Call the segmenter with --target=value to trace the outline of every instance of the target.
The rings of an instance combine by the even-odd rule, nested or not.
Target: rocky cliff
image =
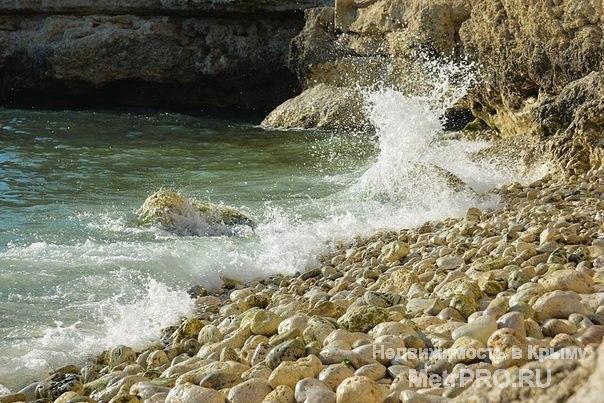
[[[133,1],[107,0],[78,0],[30,1],[0,0],[0,100],[2,105],[133,106],[150,106],[174,109],[237,108],[263,111],[292,96],[298,89],[298,82],[286,64],[290,43],[303,27],[303,9],[325,3],[320,0],[281,1],[221,0],[137,0]]]
[[[290,66],[298,75],[307,90],[300,95],[277,108],[263,123],[267,126],[294,127],[318,126],[325,128],[367,125],[361,112],[341,116],[333,110],[351,110],[357,99],[343,95],[339,97],[343,105],[323,102],[313,87],[319,84],[332,93],[344,94],[356,88],[370,87],[380,82],[414,93],[421,89],[422,67],[416,62],[419,53],[430,58],[467,59],[474,61],[478,67],[479,82],[458,107],[471,113],[452,114],[461,118],[450,123],[453,128],[460,128],[470,121],[470,115],[478,119],[469,127],[489,127],[500,137],[528,136],[538,138],[565,168],[582,170],[591,165],[602,164],[603,109],[604,19],[601,0],[573,0],[569,1],[525,0],[337,0],[334,8],[327,7],[307,10],[305,28],[294,40],[289,59]]]

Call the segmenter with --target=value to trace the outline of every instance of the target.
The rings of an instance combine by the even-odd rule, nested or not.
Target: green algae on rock
[[[136,213],[140,224],[145,225],[159,224],[163,227],[177,233],[191,233],[199,235],[205,235],[217,233],[222,234],[230,227],[241,226],[255,227],[254,221],[246,215],[231,207],[200,201],[193,198],[187,198],[174,191],[161,190],[149,196],[141,207]]]

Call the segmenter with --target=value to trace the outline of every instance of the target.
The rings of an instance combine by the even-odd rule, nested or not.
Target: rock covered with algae
[[[161,190],[150,195],[136,213],[140,224],[145,225],[159,224],[170,231],[183,234],[206,235],[220,235],[233,232],[234,228],[243,226],[252,228],[256,225],[253,220],[243,213],[231,207],[205,202],[192,198],[188,198],[174,191]]]

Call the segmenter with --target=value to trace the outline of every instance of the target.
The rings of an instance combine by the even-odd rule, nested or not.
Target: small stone
[[[190,383],[177,385],[171,389],[166,398],[165,403],[188,403],[193,402],[216,403],[225,403],[225,398],[223,394],[212,389],[194,385]]]
[[[161,386],[150,382],[138,382],[131,386],[129,393],[133,395],[139,396],[142,400],[146,400],[159,393],[169,393],[170,388]]]
[[[518,312],[509,312],[502,316],[497,320],[497,324],[498,328],[509,328],[513,330],[517,337],[522,338],[526,337],[525,321],[523,313]]]
[[[542,245],[548,242],[554,241],[558,239],[559,235],[558,231],[552,228],[548,228],[541,232],[539,239],[540,241],[540,245]]]
[[[600,345],[603,339],[604,335],[604,325],[596,325],[588,328],[578,339],[582,344],[586,345],[591,344]]]
[[[491,334],[497,330],[497,324],[494,317],[487,315],[483,315],[469,323],[457,328],[450,334],[454,341],[462,337],[468,337],[479,341],[485,345]]]
[[[383,365],[379,363],[375,363],[373,364],[368,364],[361,367],[355,371],[354,375],[359,376],[366,377],[375,381],[382,379],[386,376],[387,368]]]
[[[399,336],[416,334],[415,329],[410,325],[399,322],[384,322],[378,324],[369,331],[369,335],[373,337],[374,339],[382,336],[389,335]]]
[[[254,366],[241,374],[241,380],[246,381],[254,378],[268,380],[272,371],[270,368],[263,364],[259,364]]]
[[[222,370],[212,371],[203,376],[199,383],[198,382],[199,386],[216,390],[233,387],[241,382],[241,374],[239,373],[233,372],[229,369]]]
[[[295,403],[295,399],[294,392],[289,386],[283,385],[279,385],[271,392],[267,395],[263,401],[263,403]]]
[[[395,364],[388,367],[387,370],[389,377],[394,379],[403,374],[407,374],[409,371],[410,367],[409,367],[405,365]]]
[[[0,395],[0,403],[12,403],[23,402],[27,401],[27,396],[23,393],[7,393],[9,394],[4,394]],[[66,394],[70,394],[69,396],[74,393],[77,397],[77,393],[74,392],[66,392]]]
[[[526,362],[527,358],[527,345],[526,341],[516,336],[514,329],[502,328],[493,333],[489,339],[486,346],[490,348],[490,358],[493,365],[499,368],[508,367],[515,365],[520,365]]]
[[[486,257],[479,258],[474,261],[471,266],[475,270],[483,272],[492,271],[501,269],[507,265],[509,262],[501,258],[497,258],[490,256],[484,256]]]
[[[373,358],[364,356],[356,351],[347,350],[339,348],[324,348],[319,355],[321,362],[326,365],[345,363],[355,368],[358,368],[369,363],[376,362]]]
[[[349,308],[347,312],[338,320],[338,324],[343,327],[352,332],[362,332],[366,333],[378,324],[387,321],[390,313],[384,308],[369,306],[358,306]]]
[[[576,333],[577,329],[576,325],[571,322],[567,320],[557,319],[549,319],[543,324],[542,329],[544,335],[548,337],[554,337],[559,334],[565,334],[572,335]]]
[[[129,394],[118,394],[110,400],[109,399],[109,403],[142,403],[142,400],[137,396]]]
[[[478,354],[485,349],[485,344],[476,339],[464,336],[461,336],[455,340],[451,348],[446,351],[447,360],[450,364],[455,365],[461,363],[470,363],[479,359]]]
[[[338,385],[345,379],[354,375],[353,369],[346,365],[342,364],[334,364],[326,367],[319,373],[318,378],[322,382],[333,391],[335,391]]]
[[[438,267],[444,270],[453,270],[459,268],[464,262],[464,261],[461,257],[455,256],[447,256],[449,257],[444,257],[437,259],[436,263]]]
[[[477,208],[473,207],[471,208],[469,208],[466,213],[466,219],[469,221],[479,221],[482,214],[481,210]]]
[[[586,273],[570,269],[564,269],[551,273],[544,277],[540,284],[548,290],[552,290],[573,291],[580,294],[590,293],[592,291],[593,281],[591,277]]]
[[[251,358],[250,363],[253,366],[257,365],[265,361],[268,355],[271,350],[269,345],[265,343],[260,343],[256,348],[252,354]]]
[[[175,332],[173,336],[175,340],[178,340],[186,338],[197,338],[199,333],[204,326],[203,322],[197,318],[187,318]]]
[[[479,310],[479,306],[474,298],[461,294],[455,294],[451,299],[449,306],[455,309],[463,316],[467,318],[469,316],[473,313]]]
[[[198,342],[203,345],[208,344],[216,343],[222,341],[222,336],[220,331],[217,326],[209,324],[203,327],[199,333],[198,338]]]
[[[260,379],[250,379],[233,387],[229,390],[227,398],[230,403],[261,403],[269,393],[273,391],[273,389],[268,382],[268,381]]]
[[[388,262],[395,262],[406,257],[410,253],[410,249],[409,245],[405,242],[399,242],[395,241],[387,245],[382,249],[382,253],[384,254],[383,259]]]
[[[278,367],[274,369],[269,378],[269,382],[272,387],[275,388],[280,385],[285,385],[293,389],[294,389],[297,382],[305,378],[314,378],[320,373],[323,368],[323,365],[319,359],[313,355],[307,357],[298,359],[297,361],[283,361]]]
[[[306,378],[301,380],[296,384],[295,391],[295,398],[297,402],[315,402],[336,403],[336,393],[319,380],[312,378]]]
[[[420,362],[419,359],[418,355],[414,352],[410,351],[406,351],[403,355],[396,357],[392,360],[392,364],[403,365],[407,367],[408,368],[417,368]]]
[[[38,384],[35,390],[35,397],[45,399],[54,400],[66,392],[71,391],[81,393],[83,390],[82,376],[78,374],[64,373],[59,372],[52,375]]]
[[[363,298],[367,305],[387,308],[400,303],[402,299],[400,295],[392,293],[375,292],[369,291],[365,293]]]
[[[536,300],[536,302],[532,306],[536,313],[536,320],[541,323],[548,319],[565,319],[574,313],[578,313],[586,315],[589,313],[585,306],[582,304],[580,296],[576,293],[572,291],[553,291],[544,294]]]
[[[253,334],[259,335],[270,336],[277,333],[278,327],[282,320],[279,316],[269,311],[262,309],[257,311],[249,318],[250,328]]]
[[[526,193],[527,200],[536,200],[539,195],[539,191],[534,189],[530,190]]]
[[[157,350],[150,353],[146,361],[147,368],[156,368],[166,364],[170,361],[166,353],[162,350]]]
[[[455,309],[449,307],[442,309],[437,316],[440,319],[447,321],[460,322],[464,322],[465,318]]]
[[[14,403],[23,401],[27,401],[27,397],[23,394],[18,394],[20,396],[15,396],[16,394],[11,395],[0,395],[0,403]],[[56,399],[53,403],[67,403],[72,399],[76,398],[80,396],[77,392],[71,391],[64,393]]]
[[[343,381],[338,387],[336,393],[336,399],[337,403],[381,403],[384,396],[383,392],[379,385],[374,381],[366,377],[358,376],[353,376]]]
[[[288,361],[294,361],[305,356],[305,344],[299,339],[292,339],[282,343],[270,351],[266,358],[266,362],[269,367],[274,369],[283,362]]]
[[[491,296],[495,296],[505,290],[505,287],[500,281],[490,280],[488,281],[487,281],[482,284],[481,289],[486,295]]]
[[[318,342],[322,344],[325,339],[330,333],[336,329],[336,326],[334,321],[318,316],[314,316],[309,319],[306,329],[302,332],[305,343]]]
[[[110,350],[109,355],[109,362],[108,364],[110,368],[115,367],[123,363],[130,362],[136,362],[136,354],[132,348],[126,346],[120,345]]]

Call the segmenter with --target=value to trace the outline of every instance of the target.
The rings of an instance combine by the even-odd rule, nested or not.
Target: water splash
[[[173,289],[193,283],[216,289],[224,276],[247,281],[279,273],[291,274],[318,266],[317,256],[340,242],[348,242],[356,235],[368,235],[379,229],[397,229],[421,225],[425,221],[463,215],[471,205],[483,208],[497,205],[498,198],[484,193],[498,185],[521,179],[531,180],[531,176],[517,169],[503,170],[498,165],[474,161],[469,154],[489,146],[487,142],[447,141],[442,139],[443,130],[441,116],[463,96],[472,80],[470,67],[446,63],[430,65],[425,94],[410,95],[386,87],[367,93],[368,112],[375,130],[379,152],[366,166],[353,168],[322,179],[326,186],[338,189],[323,197],[313,197],[313,191],[284,200],[283,194],[275,193],[275,201],[252,211],[259,220],[254,237],[179,237],[154,227],[143,229],[131,227],[128,218],[133,212],[118,209],[105,214],[79,212],[74,219],[84,227],[77,241],[39,242],[35,239],[26,245],[10,246],[0,254],[0,280],[16,290],[10,298],[18,306],[29,306],[30,310],[43,309],[45,318],[58,317],[63,322],[44,329],[17,322],[7,344],[0,345],[0,384],[22,385],[26,380],[43,377],[47,369],[83,359],[86,355],[117,344],[141,345],[157,336],[160,329],[190,311],[191,301],[185,293]],[[327,153],[328,158],[316,170],[322,173],[327,165],[342,168],[340,155]],[[41,287],[32,290],[30,278],[43,279]],[[96,236],[83,241],[90,231]],[[178,155],[173,155],[169,162],[178,161]],[[265,171],[255,170],[256,175],[266,175]],[[22,322],[31,323],[29,316]]]
[[[464,97],[475,80],[472,64],[433,61],[423,60],[425,74],[422,87],[425,94],[410,95],[387,87],[366,94],[367,105],[366,111],[376,131],[376,136],[380,151],[376,160],[359,179],[355,187],[355,191],[364,192],[371,196],[384,197],[393,200],[406,200],[415,195],[414,202],[433,194],[437,195],[444,191],[449,197],[452,190],[443,175],[443,162],[452,160],[461,161],[463,166],[469,163],[468,153],[487,146],[487,144],[467,144],[468,150],[454,149],[448,148],[439,140],[444,131],[442,118],[448,108],[452,107]]]
[[[79,308],[86,317],[93,316],[99,323],[92,327],[89,320],[66,324],[60,321],[55,321],[55,326],[43,329],[29,328],[32,333],[42,332],[39,337],[15,342],[10,347],[10,355],[0,356],[0,378],[5,384],[21,386],[38,378],[43,374],[62,365],[81,363],[92,355],[119,344],[124,344],[137,348],[142,348],[148,343],[157,339],[162,329],[174,323],[178,318],[189,314],[192,309],[192,301],[186,292],[171,289],[155,280],[149,279],[142,290],[133,288],[99,302],[82,302]],[[126,294],[134,292],[143,294],[134,299]],[[9,351],[0,349],[1,354]]]

